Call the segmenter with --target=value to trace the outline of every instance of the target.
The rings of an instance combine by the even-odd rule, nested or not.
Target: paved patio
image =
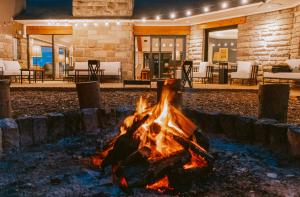
[[[30,83],[32,84],[24,83],[23,84],[17,83],[12,83],[11,88],[12,86],[12,89],[45,89],[52,89],[50,88],[57,89],[74,89],[75,87],[75,83],[71,82],[57,81],[46,81],[43,83],[40,82],[36,83]],[[214,84],[204,84],[196,82],[194,82],[194,89],[197,90],[232,90],[236,91],[240,90],[253,91],[257,91],[259,86],[252,86],[235,84],[231,85],[227,84],[226,85]],[[123,83],[103,83],[99,86],[104,89],[123,89]],[[133,85],[129,85],[124,88],[127,89],[149,89],[149,86],[137,85],[139,86]],[[300,87],[293,87],[291,91],[291,96],[300,96]],[[151,87],[151,89],[156,89],[156,82],[152,82]]]

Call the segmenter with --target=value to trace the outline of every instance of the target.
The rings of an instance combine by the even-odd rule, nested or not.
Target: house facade
[[[288,0],[279,4],[271,3],[264,3],[260,1],[250,1],[246,5],[238,1],[229,1],[228,7],[205,6],[205,1],[196,9],[185,9],[179,7],[177,11],[173,11],[170,6],[162,5],[164,9],[155,16],[155,6],[161,7],[156,4],[150,9],[151,5],[144,5],[137,0],[74,0],[61,7],[40,3],[40,7],[32,6],[36,0],[30,0],[26,2],[22,0],[3,0],[0,7],[1,11],[0,26],[0,59],[16,59],[25,67],[46,63],[41,63],[48,49],[52,55],[48,57],[54,78],[59,78],[62,71],[61,66],[68,64],[72,65],[76,62],[82,62],[92,59],[111,62],[121,62],[123,79],[139,78],[141,70],[146,67],[151,69],[151,78],[162,78],[164,66],[169,60],[181,60],[185,59],[192,60],[196,66],[203,61],[219,62],[223,53],[225,60],[234,63],[238,60],[254,61],[257,65],[279,65],[292,58],[300,58],[300,1]],[[35,54],[34,46],[41,46],[44,54]]]

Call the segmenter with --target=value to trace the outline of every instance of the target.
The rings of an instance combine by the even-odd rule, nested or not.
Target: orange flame
[[[194,153],[194,151],[190,150],[189,151],[191,155],[191,159],[190,162],[184,165],[183,168],[187,170],[187,169],[191,169],[195,168],[204,167],[208,165],[206,160],[202,157]]]
[[[160,192],[162,193],[166,191],[167,190],[171,190],[175,189],[169,186],[169,181],[168,176],[166,176],[161,179],[152,184],[147,185],[146,188],[151,190],[155,190]]]

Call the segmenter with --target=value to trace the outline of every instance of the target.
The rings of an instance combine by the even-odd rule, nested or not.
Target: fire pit
[[[173,104],[176,99],[177,95],[173,88],[176,80],[167,80],[164,85],[160,99],[155,106],[149,106],[146,100],[141,97],[138,102],[136,110],[134,114],[126,118],[120,127],[119,135],[112,139],[101,153],[92,157],[93,164],[98,167],[104,169],[110,166],[112,170],[113,181],[120,186],[123,190],[129,190],[136,187],[141,187],[161,192],[165,192],[175,190],[180,190],[180,188],[189,185],[194,179],[206,174],[212,169],[213,157],[207,152],[208,146],[208,140],[191,120],[190,120],[178,109]]]

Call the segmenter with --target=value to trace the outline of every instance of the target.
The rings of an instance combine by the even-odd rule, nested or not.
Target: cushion
[[[290,60],[286,60],[286,63],[291,67],[289,68],[294,69],[298,67],[299,69],[300,65],[300,59],[288,59]]]
[[[1,58],[0,61],[0,67],[4,68],[4,62]]]
[[[252,63],[248,61],[237,61],[237,72],[251,73],[252,67]]]
[[[251,75],[251,71],[250,73],[248,72],[232,72],[231,74],[231,78],[236,79],[250,79]]]
[[[112,76],[116,75],[120,75],[121,63],[122,62],[100,62],[100,69],[104,69],[104,75],[108,75]]]
[[[288,73],[282,72],[283,73],[278,73],[264,72],[264,78],[268,78],[281,79],[289,79],[300,80],[300,73],[290,73],[292,72]]]
[[[18,61],[4,61],[4,64],[5,70],[10,71],[17,71],[19,74],[20,72],[21,67]]]
[[[284,72],[290,72],[291,70],[289,66],[287,65],[275,65],[277,66],[272,66],[272,71],[273,73]]]
[[[209,67],[209,62],[201,62],[199,68],[199,72],[202,73],[206,74],[207,68],[208,65]]]
[[[88,69],[88,62],[75,62],[75,70],[78,69]]]

